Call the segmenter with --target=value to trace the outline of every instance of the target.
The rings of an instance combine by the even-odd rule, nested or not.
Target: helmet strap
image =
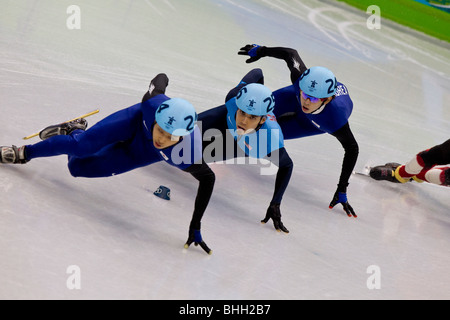
[[[322,103],[320,107],[310,114],[318,114],[322,112],[327,104],[333,100],[335,96],[332,96],[330,100],[329,101],[327,97],[325,100],[322,100]]]
[[[321,106],[313,112],[310,113],[313,114],[318,114],[322,112],[324,110],[325,106],[325,102],[322,102]]]
[[[264,123],[264,122],[261,121],[265,118],[267,118],[267,116],[261,116],[261,118],[258,125],[257,126],[254,130],[257,131],[261,128]]]

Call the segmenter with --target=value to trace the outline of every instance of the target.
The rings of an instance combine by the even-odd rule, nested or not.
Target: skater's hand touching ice
[[[354,211],[354,210],[347,200],[347,194],[343,192],[336,191],[332,200],[330,203],[329,208],[331,209],[339,203],[341,203],[345,212],[346,212],[349,217],[354,217],[356,218],[357,216]]]
[[[206,244],[203,240],[201,235],[200,230],[198,230],[190,229],[188,239],[184,247],[187,249],[193,242],[195,246],[201,245],[200,246],[204,251],[210,255],[212,254],[212,251]]]
[[[283,224],[281,220],[281,216],[280,205],[278,204],[271,204],[267,210],[265,218],[260,222],[264,224],[268,222],[268,220],[272,219],[273,221],[274,226],[277,231],[282,231],[286,233],[289,233],[289,231]]]

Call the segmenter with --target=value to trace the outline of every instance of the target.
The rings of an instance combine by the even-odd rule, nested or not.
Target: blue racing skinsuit
[[[214,108],[200,113],[198,119],[201,124],[204,134],[211,129],[215,129],[221,133],[209,141],[204,137],[203,145],[205,162],[210,162],[205,151],[217,139],[223,139],[222,144],[224,148],[221,152],[221,158],[213,160],[224,160],[234,158],[241,156],[267,159],[278,166],[278,170],[275,183],[275,188],[273,196],[271,200],[271,205],[279,205],[290,180],[293,169],[293,163],[284,147],[283,135],[275,117],[272,113],[268,114],[265,122],[256,132],[241,136],[236,135],[236,113],[238,109],[235,102],[237,94],[242,87],[250,83],[258,83],[263,84],[263,77],[261,69],[254,69],[245,76],[237,87],[233,88],[227,95],[225,100],[226,104]],[[231,135],[235,145],[227,146],[225,137]],[[227,147],[233,148],[230,153]]]
[[[345,193],[347,188],[349,179],[352,173],[358,157],[359,149],[357,142],[350,128],[348,121],[353,109],[353,104],[345,85],[338,83],[335,98],[323,107],[311,114],[304,113],[301,108],[300,96],[299,79],[302,74],[307,68],[295,49],[279,47],[267,47],[263,46],[258,49],[258,58],[265,57],[272,57],[284,60],[289,68],[292,85],[280,89],[273,92],[276,104],[274,112],[281,128],[285,139],[294,139],[319,134],[328,133],[337,138],[342,145],[345,151],[337,192]]]
[[[189,135],[184,137],[178,144],[162,150],[155,148],[152,139],[152,131],[156,110],[161,103],[169,99],[166,95],[160,94],[150,99],[114,113],[100,121],[86,131],[78,130],[69,135],[60,135],[26,147],[28,161],[34,158],[54,156],[64,154],[69,156],[68,166],[71,174],[75,177],[106,177],[122,173],[157,162],[162,161],[184,170],[196,162],[201,161],[201,136],[198,127]],[[180,163],[179,158],[185,160],[183,156],[172,154],[173,149],[181,147],[181,152],[189,150],[191,157],[186,161]]]
[[[103,119],[86,131],[77,130],[68,135],[58,135],[32,145],[27,145],[25,150],[27,161],[35,158],[55,156],[64,154],[68,155],[68,165],[70,173],[75,177],[85,177],[89,178],[106,177],[119,174],[158,162],[163,161],[184,171],[190,173],[199,181],[199,185],[191,227],[200,230],[200,221],[211,197],[215,179],[214,173],[202,159],[202,138],[198,126],[192,133],[183,137],[177,144],[161,150],[154,147],[152,137],[152,129],[155,122],[155,112],[160,104],[170,98],[165,95],[159,94],[154,96],[150,96],[142,102],[116,112]]]
[[[329,133],[338,139],[345,151],[340,178],[336,192],[330,205],[330,209],[337,203],[342,203],[347,214],[356,217],[352,208],[348,203],[346,194],[349,179],[352,173],[358,157],[359,151],[358,144],[350,128],[348,121],[353,109],[353,104],[346,87],[342,83],[338,83],[336,93],[328,103],[323,105],[317,110],[309,114],[304,113],[301,106],[299,82],[301,75],[308,69],[295,49],[280,47],[269,47],[254,45],[246,45],[238,54],[251,56],[247,63],[256,61],[263,57],[272,57],[284,60],[289,68],[292,85],[280,89],[273,92],[276,104],[274,113],[282,130],[285,139],[292,139],[325,133]]]

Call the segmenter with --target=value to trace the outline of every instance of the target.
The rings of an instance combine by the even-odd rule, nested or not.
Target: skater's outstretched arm
[[[335,136],[339,140],[343,147],[345,151],[342,167],[341,173],[337,189],[329,207],[333,208],[336,204],[341,203],[348,216],[352,216],[357,217],[347,200],[347,188],[349,184],[349,179],[352,173],[356,163],[358,157],[359,151],[359,147],[357,142],[353,135],[353,134],[348,123],[331,135]]]
[[[277,156],[276,157],[272,154],[266,158],[278,166],[277,176],[276,176],[274,192],[269,208],[267,210],[265,218],[260,222],[267,223],[269,219],[272,219],[274,226],[277,231],[282,231],[286,233],[289,233],[288,229],[284,226],[281,220],[281,215],[280,206],[282,198],[289,183],[292,174],[293,168],[293,162],[289,156],[285,148],[284,147],[275,151]]]
[[[215,174],[204,161],[200,164],[194,164],[183,171],[190,173],[193,177],[199,181],[199,185],[195,202],[194,212],[192,218],[189,228],[189,235],[185,247],[189,247],[194,242],[195,245],[199,245],[210,255],[212,251],[206,246],[206,243],[202,239],[200,231],[201,227],[201,220],[210,200],[213,190],[215,182]]]
[[[254,44],[247,44],[246,46],[242,47],[238,53],[240,55],[247,55],[251,57],[245,61],[248,63],[251,63],[256,61],[263,57],[271,57],[284,60],[289,68],[291,74],[290,75],[292,83],[296,82],[296,81],[307,68],[296,50],[291,48],[277,47],[271,47],[261,46]]]

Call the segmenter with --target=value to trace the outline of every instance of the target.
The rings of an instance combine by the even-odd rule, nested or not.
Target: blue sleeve
[[[335,98],[329,103],[321,113],[317,114],[309,114],[306,116],[322,130],[330,134],[335,132],[344,126],[348,121],[353,109],[353,103],[349,96],[347,88],[343,84],[339,83],[337,89]]]
[[[283,196],[287,188],[292,174],[293,168],[293,161],[292,161],[284,147],[279,149],[277,162],[272,160],[279,168],[277,174],[275,183],[275,187],[273,197],[270,204],[280,204]],[[271,154],[271,159],[273,156]]]

